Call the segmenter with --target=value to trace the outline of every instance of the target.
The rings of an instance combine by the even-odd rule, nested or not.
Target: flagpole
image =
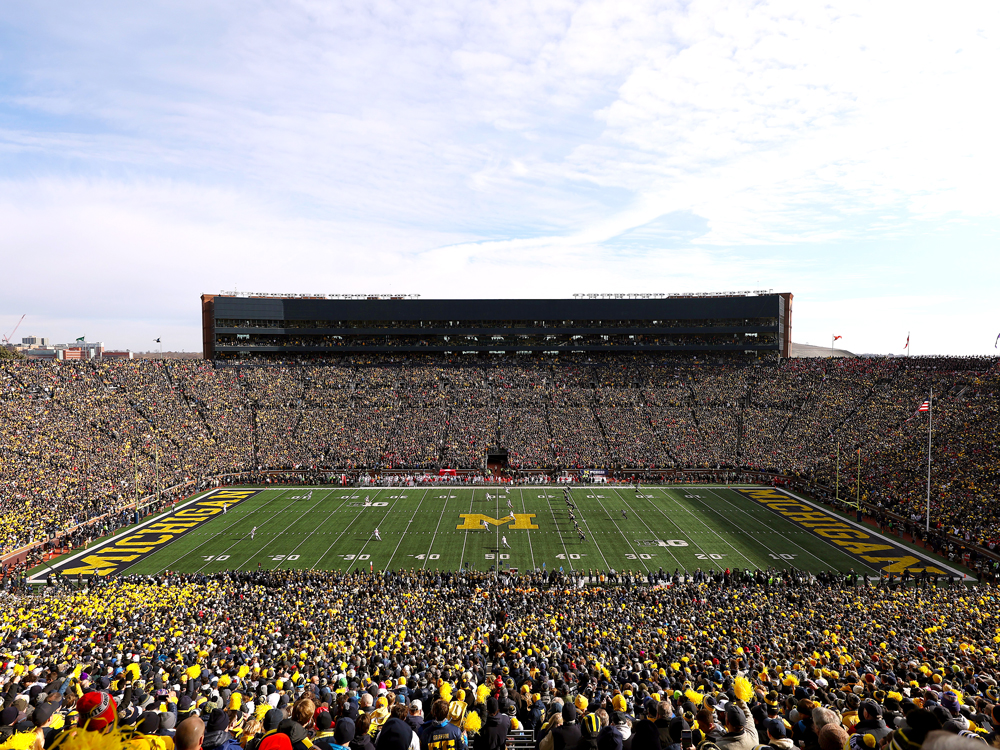
[[[931,484],[931,440],[933,416],[933,388],[931,388],[928,406],[929,415],[928,430],[927,474],[927,494],[926,517],[926,531],[929,532],[930,528],[930,506]]]
[[[859,447],[858,452],[858,461],[857,484],[856,501],[858,510],[860,513],[860,481],[861,459],[861,450]]]
[[[836,472],[835,497],[836,500],[839,501],[839,467],[840,447],[840,443],[838,440],[837,447]]]

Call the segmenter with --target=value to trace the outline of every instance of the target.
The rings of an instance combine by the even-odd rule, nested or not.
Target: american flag
[[[930,400],[928,399],[923,402],[919,407],[917,411],[920,412],[927,412],[930,407]]]

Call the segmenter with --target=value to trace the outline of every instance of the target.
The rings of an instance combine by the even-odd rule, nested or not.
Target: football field
[[[201,494],[167,514],[56,562],[53,566],[65,575],[156,574],[166,570],[185,572],[288,568],[331,570],[440,569],[534,569],[655,571],[788,568],[868,572],[928,569],[943,575],[955,569],[809,502],[772,488],[707,486],[641,487],[594,485],[571,488],[569,505],[562,486],[514,487],[510,489],[429,487],[344,489],[327,487],[227,488]]]

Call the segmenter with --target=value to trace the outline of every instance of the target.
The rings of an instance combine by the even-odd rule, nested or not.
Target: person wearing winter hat
[[[749,710],[742,701],[727,703],[725,711],[725,723],[726,733],[719,737],[715,744],[722,750],[751,750],[758,742],[758,734]]]
[[[410,750],[414,735],[413,731],[404,719],[396,717],[391,717],[384,722],[375,743],[376,750]]]
[[[163,711],[159,713],[160,728],[158,733],[160,736],[171,737],[175,737],[175,729],[177,721],[177,715],[169,711]]]
[[[486,721],[473,742],[473,750],[502,750],[505,745],[508,732],[507,728],[508,724],[499,720],[500,713],[499,702],[491,695],[486,702]]]
[[[318,710],[314,716],[313,723],[315,729],[315,733],[311,740],[313,745],[321,750],[331,750],[332,746],[336,744],[333,727],[334,722],[332,714],[327,710]]]
[[[227,712],[220,708],[214,708],[210,714],[206,723],[203,745],[204,750],[241,750],[239,743],[229,731],[230,718]]]
[[[857,733],[870,734],[874,736],[877,743],[880,743],[892,730],[886,726],[878,706],[874,701],[866,700],[860,705],[859,716],[860,718],[853,730]]]
[[[309,750],[311,745],[308,739],[307,730],[298,722],[290,718],[286,718],[281,721],[277,728],[277,732],[288,735],[293,750]]]
[[[78,714],[78,723],[80,727],[88,731],[106,732],[115,726],[117,714],[117,705],[114,699],[107,693],[94,691],[83,695],[77,702],[76,707]]]
[[[291,750],[291,743],[288,735],[278,732],[274,732],[263,739],[259,745],[260,750]]]

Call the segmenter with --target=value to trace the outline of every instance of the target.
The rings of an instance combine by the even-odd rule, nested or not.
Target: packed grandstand
[[[5,567],[0,630],[0,748],[157,748],[415,750],[531,748],[542,750],[701,750],[917,748],[938,729],[957,741],[999,743],[996,558],[983,557],[975,586],[915,579],[909,582],[785,571],[650,572],[641,578],[618,572],[587,579],[554,570],[495,575],[468,570],[242,571],[110,578],[33,591],[22,585],[31,555]],[[448,481],[538,482],[600,469],[609,480],[782,482],[818,497],[860,498],[865,513],[883,523],[899,523],[918,542],[925,520],[927,415],[916,411],[932,390],[935,395],[930,540],[993,552],[1000,535],[996,456],[998,361],[993,358],[869,358],[767,361],[740,357],[586,353],[546,357],[371,354],[281,361],[4,362],[0,367],[0,545],[7,556],[39,542],[75,547],[134,521],[136,497],[158,497],[161,505],[208,485],[242,482],[395,482]]]

